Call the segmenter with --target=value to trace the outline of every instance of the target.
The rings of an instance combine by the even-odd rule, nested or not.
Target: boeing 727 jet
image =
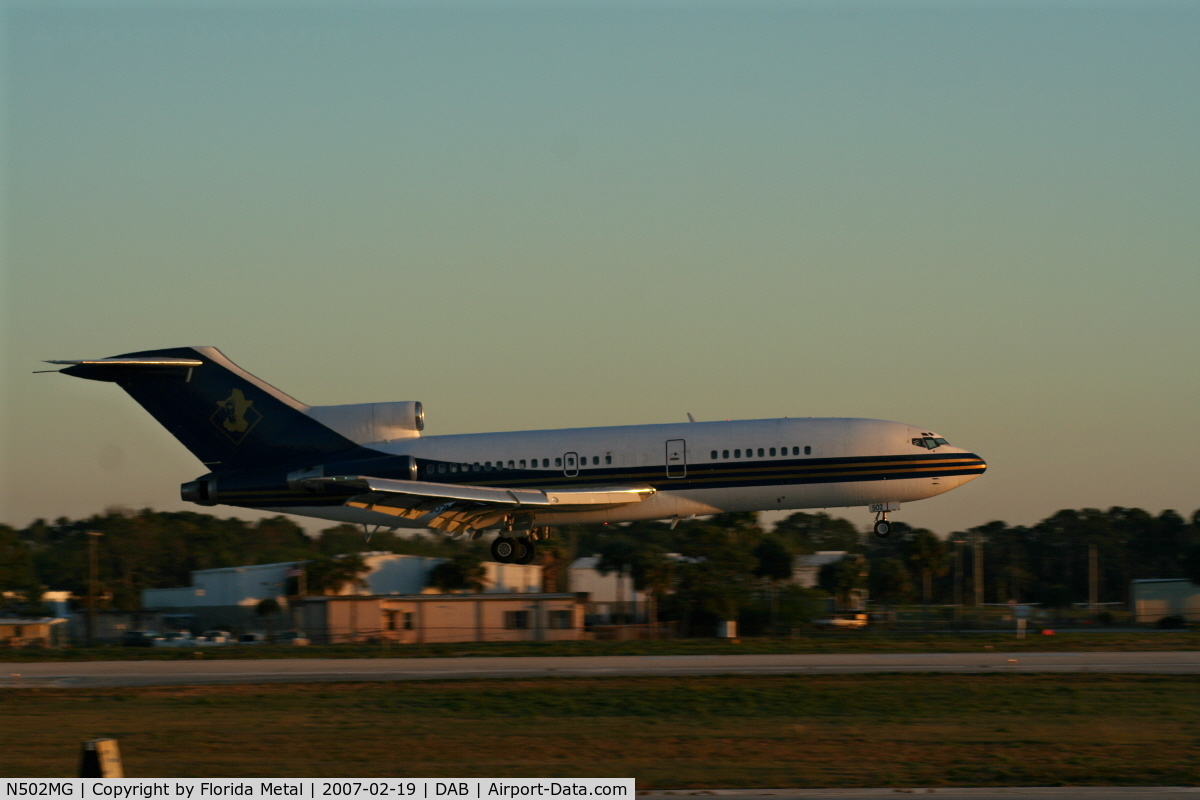
[[[866,506],[876,513],[875,534],[886,537],[891,531],[887,516],[902,504],[938,495],[974,479],[987,468],[980,456],[950,444],[935,432],[903,423],[853,418],[790,418],[425,436],[422,404],[414,401],[309,407],[238,367],[213,346],[146,351],[95,360],[48,361],[70,376],[117,383],[189,449],[210,471],[180,488],[184,500],[207,506],[221,504],[387,528],[428,528],[475,537],[496,530],[491,553],[498,562],[531,563],[538,539],[553,525],[662,519],[679,520],[714,513]]]

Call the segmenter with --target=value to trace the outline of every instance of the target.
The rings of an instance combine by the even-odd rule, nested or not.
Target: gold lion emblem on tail
[[[243,391],[239,389],[232,389],[228,397],[217,403],[217,409],[210,418],[211,422],[236,444],[240,443],[262,418],[262,414],[253,408],[254,401],[246,399]]]

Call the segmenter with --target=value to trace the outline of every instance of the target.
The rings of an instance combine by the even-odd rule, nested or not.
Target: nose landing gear
[[[899,510],[901,504],[897,503],[879,503],[870,505],[869,509],[877,515],[873,527],[873,531],[875,535],[881,538],[886,538],[892,533],[892,527],[888,519],[888,512]]]

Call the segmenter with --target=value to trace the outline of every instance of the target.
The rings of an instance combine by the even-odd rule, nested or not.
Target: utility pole
[[[963,541],[959,539],[953,540],[954,550],[954,613],[956,628],[960,620],[963,601],[963,568],[962,547]]]
[[[1098,607],[1099,574],[1098,567],[1098,550],[1095,543],[1090,543],[1088,551],[1089,593],[1089,610],[1093,612],[1097,611]]]
[[[88,541],[88,551],[89,573],[88,591],[86,607],[86,635],[87,645],[90,647],[95,645],[95,632],[94,628],[95,616],[95,601],[97,593],[98,573],[97,540],[104,533],[96,531],[87,531]]]
[[[982,607],[984,603],[983,562],[983,546],[981,537],[977,532],[973,536],[973,581],[974,605],[978,608]]]

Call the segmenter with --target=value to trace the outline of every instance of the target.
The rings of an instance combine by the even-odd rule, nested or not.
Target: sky
[[[1065,508],[1124,506],[1189,513],[1200,506],[1200,314],[1200,4],[1151,2],[362,2],[8,2],[3,6],[2,173],[0,523],[84,516],[112,507],[203,510],[179,501],[177,486],[206,470],[116,386],[41,373],[41,359],[102,357],[148,348],[213,344],[249,371],[311,405],[420,399],[430,434],[737,418],[857,416],[912,422],[984,456],[990,471],[964,488],[905,507],[892,518],[946,533],[991,521],[1029,524]],[[832,510],[865,526],[866,509]]]

